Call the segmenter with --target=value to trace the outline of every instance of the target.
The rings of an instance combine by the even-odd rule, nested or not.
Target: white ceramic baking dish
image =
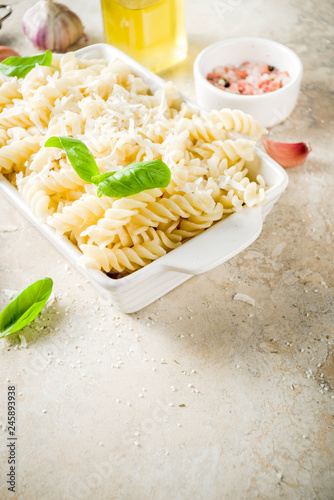
[[[263,221],[288,184],[288,177],[285,171],[275,162],[265,154],[256,148],[256,158],[247,164],[252,178],[259,173],[263,176],[269,188],[266,192],[267,203],[260,207],[246,208],[239,213],[232,214],[212,227],[141,269],[129,275],[117,280],[111,278],[102,272],[77,265],[77,261],[82,252],[66,238],[57,236],[54,230],[45,224],[41,224],[28,207],[17,191],[4,177],[0,175],[0,190],[29,220],[33,222],[66,258],[70,261],[99,289],[109,294],[115,306],[125,313],[130,313],[138,311],[159,298],[193,276],[207,271],[221,264],[239,253],[252,243],[260,234]],[[163,80],[119,50],[107,44],[97,44],[76,51],[77,55],[84,58],[104,58],[108,59],[116,57],[127,63],[133,71],[147,81],[152,91],[166,84]],[[183,96],[184,100],[192,106],[196,105]]]

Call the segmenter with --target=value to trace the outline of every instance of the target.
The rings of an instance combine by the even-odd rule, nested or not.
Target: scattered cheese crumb
[[[4,225],[0,226],[0,231],[1,233],[12,232],[17,231],[17,226],[11,225]]]
[[[26,348],[27,346],[27,342],[25,337],[23,336],[25,335],[20,335],[19,333],[20,345],[22,348]]]
[[[235,300],[243,302],[248,304],[252,306],[256,305],[255,304],[255,300],[249,296],[245,294],[238,293],[232,298]]]

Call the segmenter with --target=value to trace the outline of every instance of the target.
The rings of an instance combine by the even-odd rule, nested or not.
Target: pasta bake
[[[73,52],[62,56],[53,55],[51,67],[37,66],[23,78],[10,77],[0,74],[0,172],[15,186],[38,219],[52,227],[59,234],[67,236],[82,252],[80,259],[82,265],[102,270],[110,276],[118,278],[137,270],[170,251],[232,213],[264,202],[266,185],[259,174],[254,181],[248,177],[246,162],[253,159],[255,142],[265,131],[254,119],[240,111],[226,109],[205,113],[185,103],[171,82],[155,92],[123,62],[117,59],[111,61],[78,59]],[[160,159],[171,169],[171,180],[167,188],[155,188],[122,198],[97,197],[96,186],[81,179],[72,167],[64,151],[43,146],[50,136],[72,137],[83,141],[92,153],[101,173],[121,170],[133,162]]]

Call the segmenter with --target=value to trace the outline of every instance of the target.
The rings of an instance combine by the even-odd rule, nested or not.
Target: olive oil
[[[187,52],[187,42],[185,24],[185,11],[184,0],[101,0],[106,42],[117,47],[151,70],[156,72],[166,68],[184,59]]]

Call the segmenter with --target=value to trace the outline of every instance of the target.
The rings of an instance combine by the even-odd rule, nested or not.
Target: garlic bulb
[[[78,16],[64,5],[59,3],[53,2],[53,0],[39,0],[36,4],[26,11],[23,17],[23,31],[36,47],[43,50],[50,49],[48,50],[64,51],[70,46],[79,40],[83,35],[83,26]]]

